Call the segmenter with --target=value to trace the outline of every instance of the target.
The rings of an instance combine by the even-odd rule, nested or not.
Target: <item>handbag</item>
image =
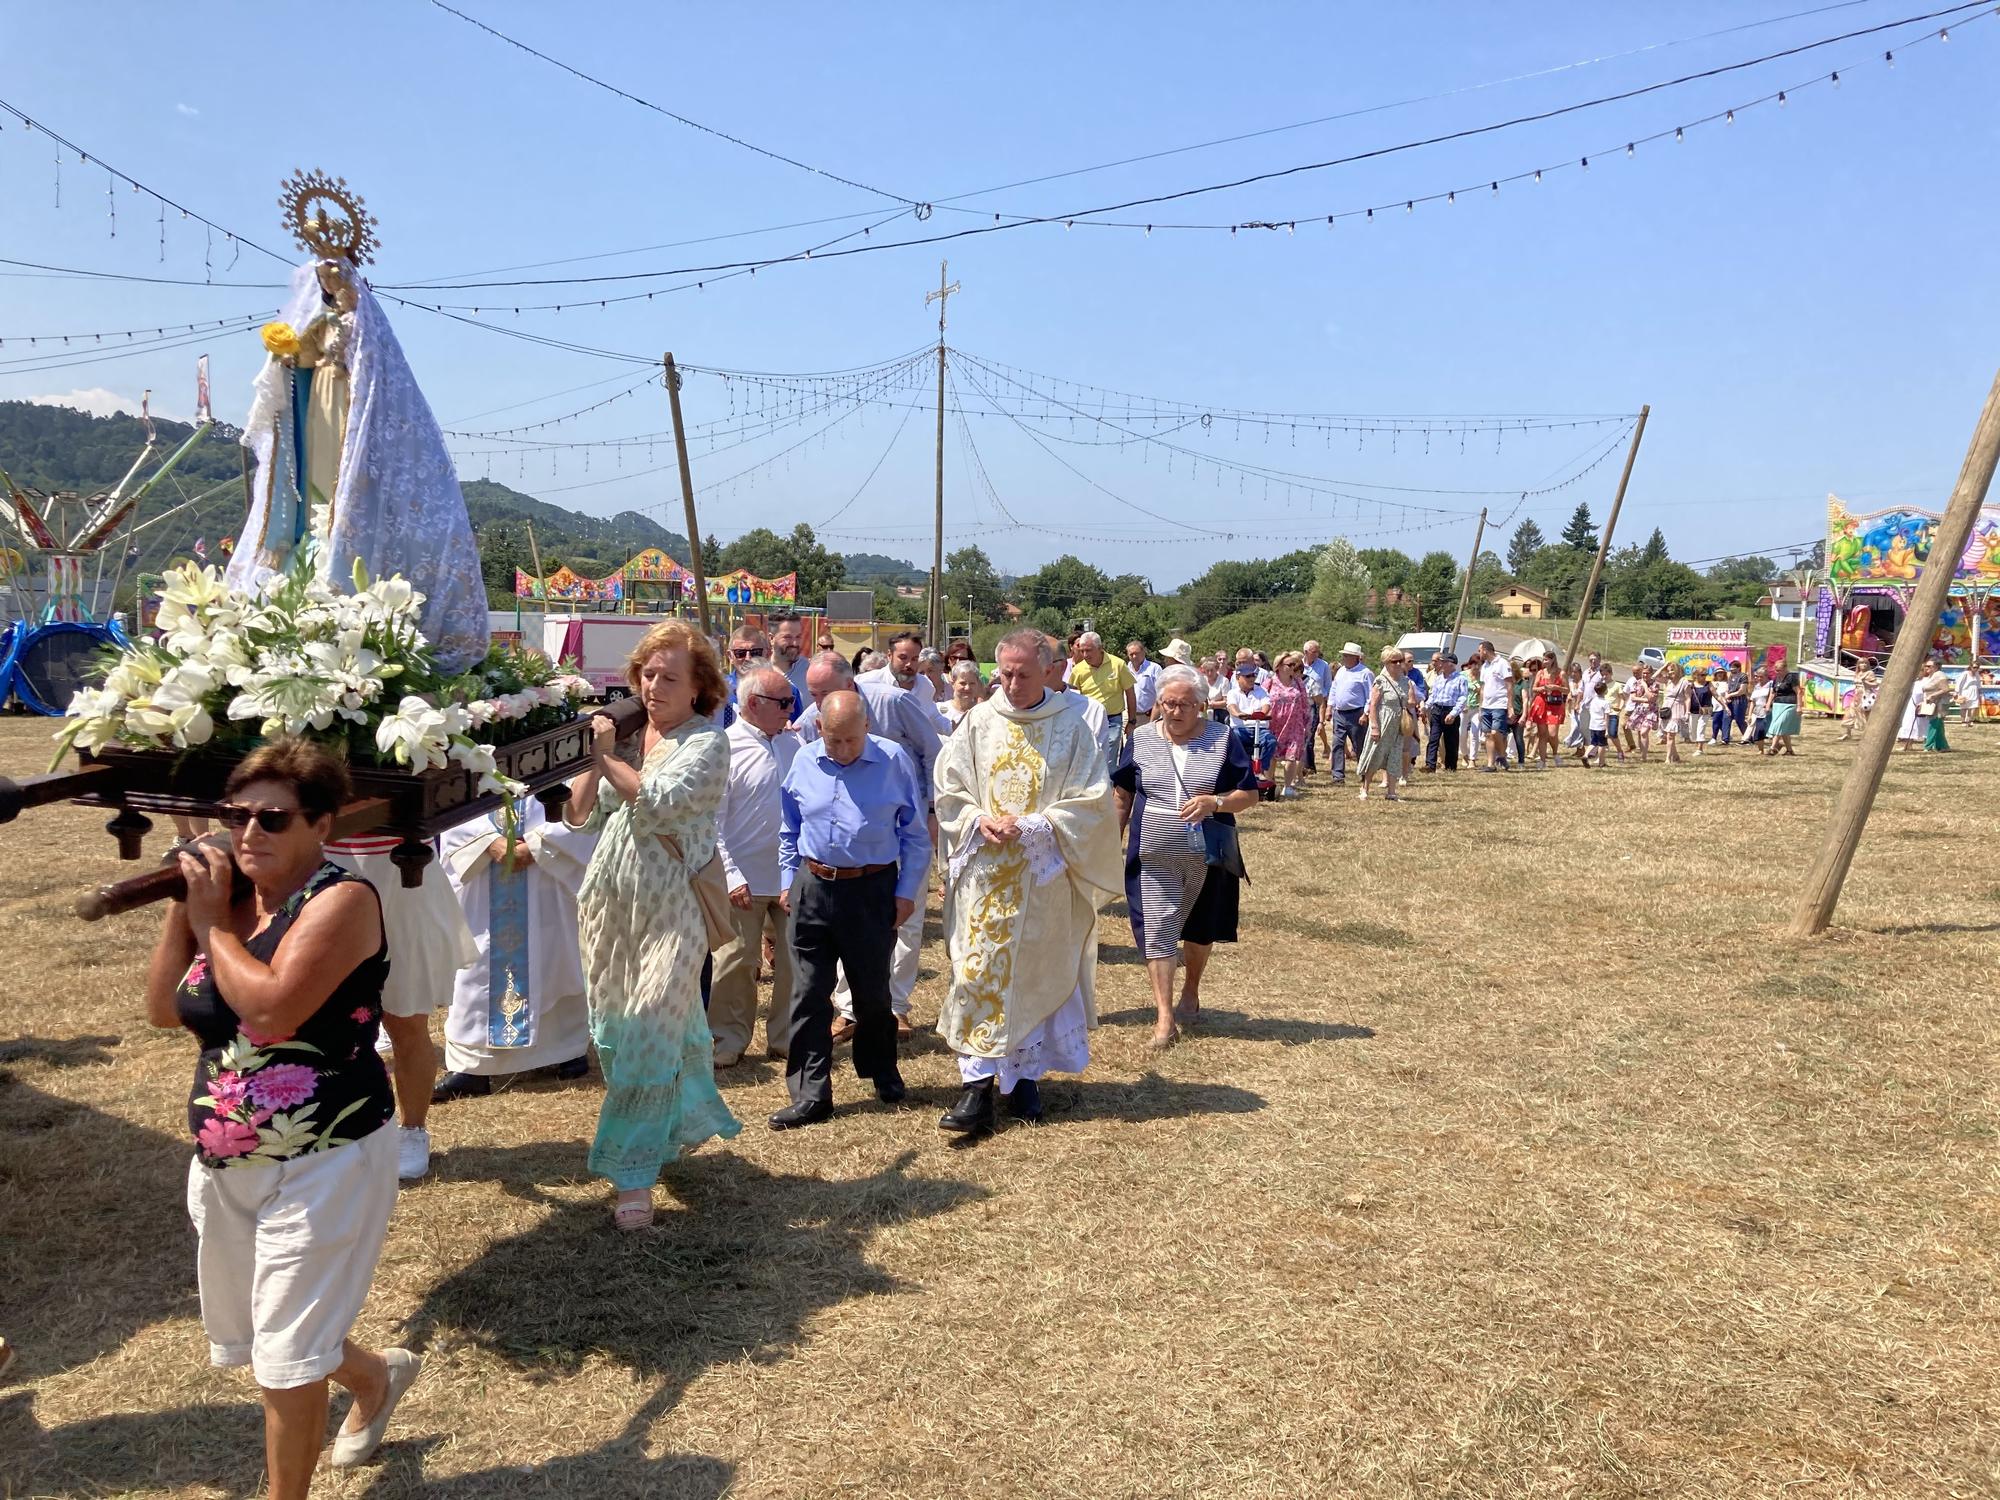
[[[703,920],[708,952],[717,952],[736,940],[734,909],[729,898],[723,866],[718,853],[712,853],[710,860],[699,869],[690,872],[690,884]],[[684,866],[687,862],[683,847],[673,835],[659,834],[660,843]]]
[[[1217,813],[1195,825],[1207,867],[1220,869],[1242,883],[1249,883],[1249,877],[1242,858],[1239,832],[1233,821],[1222,823],[1221,818],[1228,815]],[[1184,804],[1190,797],[1177,765],[1172,768]]]
[[[1417,725],[1411,712],[1406,709],[1401,712],[1400,725],[1402,737],[1414,739],[1417,735]]]

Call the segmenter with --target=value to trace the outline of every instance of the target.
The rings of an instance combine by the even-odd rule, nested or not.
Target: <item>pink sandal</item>
[[[638,1196],[636,1189],[633,1194],[621,1193],[614,1206],[614,1225],[621,1232],[634,1232],[650,1228],[654,1221],[654,1207],[650,1190],[644,1191],[643,1196]]]

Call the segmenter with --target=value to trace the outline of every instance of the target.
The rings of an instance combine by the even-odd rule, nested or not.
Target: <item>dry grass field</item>
[[[1796,761],[1720,752],[1685,767],[1424,779],[1401,807],[1327,792],[1249,816],[1245,944],[1218,955],[1195,1039],[1149,1057],[1144,978],[1120,907],[1105,914],[1097,1065],[1048,1089],[1049,1121],[956,1149],[933,1126],[956,1076],[935,1037],[919,1038],[908,1107],[884,1111],[842,1078],[844,1112],[828,1127],[774,1136],[762,1121],[784,1094],[763,1062],[724,1075],[745,1132],[668,1170],[654,1233],[616,1236],[604,1187],[582,1175],[598,1089],[540,1083],[436,1111],[434,1175],[403,1193],[360,1336],[421,1346],[429,1361],[376,1466],[320,1481],[326,1496],[899,1497],[1978,1496],[2000,1491],[1994,992],[2000,957],[1999,736],[1965,730],[1952,757],[1897,757],[1831,936],[1797,945],[1781,924],[1851,750],[1813,723]],[[0,830],[0,1328],[22,1351],[0,1401],[0,1494],[242,1496],[260,1493],[259,1412],[247,1376],[210,1370],[197,1317],[181,1122],[193,1046],[138,1019],[149,914],[87,928],[66,914],[77,891],[119,872],[99,815],[63,807]],[[0,770],[40,769],[47,724],[0,720]],[[917,1013],[934,1017],[941,982],[928,961]]]

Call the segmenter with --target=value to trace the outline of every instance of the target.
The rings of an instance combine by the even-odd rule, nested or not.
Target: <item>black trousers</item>
[[[1346,760],[1351,756],[1358,758],[1363,748],[1366,729],[1366,709],[1362,708],[1333,710],[1331,776],[1336,784],[1345,780]]]
[[[889,995],[895,933],[896,866],[873,874],[845,880],[824,880],[802,867],[790,888],[794,981],[786,1081],[792,1100],[831,1100],[833,997],[839,966],[846,970],[854,1007],[853,1063],[858,1075],[871,1081],[896,1071],[897,1033]]]
[[[1440,744],[1443,750],[1446,770],[1457,771],[1461,724],[1445,722],[1450,711],[1441,704],[1428,708],[1429,732],[1425,755],[1426,770],[1437,769]]]
[[[1313,697],[1310,701],[1310,711],[1308,731],[1306,742],[1305,769],[1310,772],[1316,769],[1316,745],[1324,701]]]

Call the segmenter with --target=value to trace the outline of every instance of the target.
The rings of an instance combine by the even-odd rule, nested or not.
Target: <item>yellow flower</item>
[[[263,345],[270,354],[282,358],[296,357],[301,347],[298,332],[285,322],[275,321],[262,326],[261,335]]]

